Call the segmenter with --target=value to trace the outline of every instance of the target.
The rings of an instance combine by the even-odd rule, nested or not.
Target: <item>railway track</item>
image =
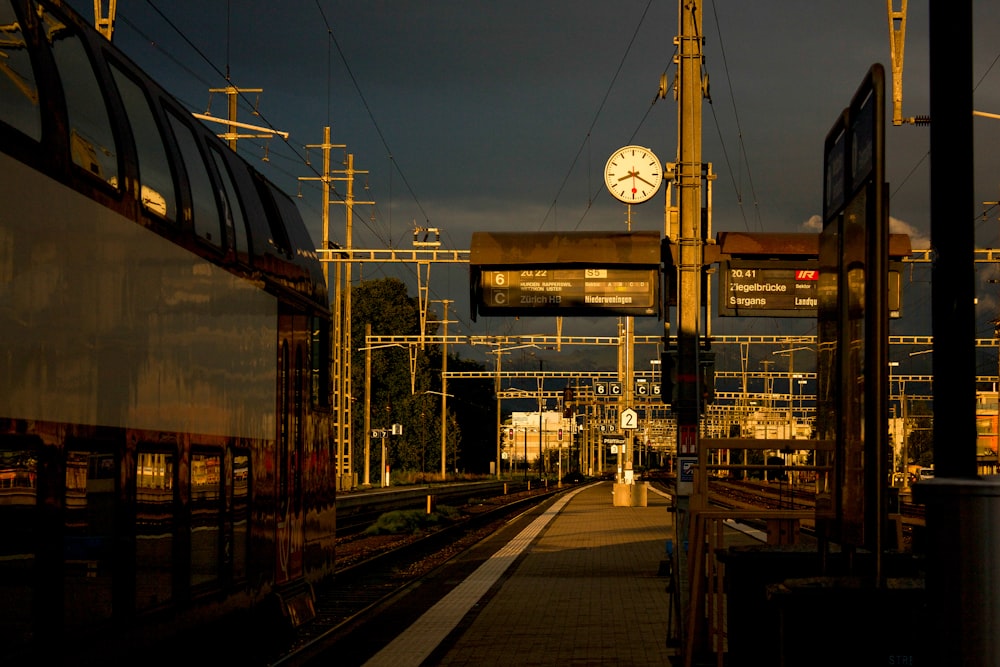
[[[424,485],[407,488],[342,494],[337,499],[337,536],[350,536],[362,532],[382,515],[393,510],[416,509],[426,507],[427,497],[433,497],[434,504],[441,505],[468,506],[479,501],[489,502],[498,497],[515,496],[530,489],[528,481],[518,481],[500,482],[493,481]],[[543,482],[535,481],[536,491]]]
[[[426,575],[495,532],[512,517],[536,506],[560,491],[554,487],[550,489],[543,488],[485,500],[478,505],[462,508],[465,515],[462,520],[414,539],[386,540],[388,547],[337,570],[334,581],[317,590],[317,618],[296,631],[291,643],[269,661],[269,665],[297,666],[304,665],[321,653],[333,650],[339,659],[337,664],[346,664],[342,656],[331,647],[379,614],[381,610],[403,593],[420,582]]]
[[[710,492],[713,501],[720,504],[736,503],[769,509],[809,509],[815,507],[816,492],[810,485],[791,485],[787,483],[773,483],[767,484],[755,481],[731,480],[711,480],[710,485]],[[923,522],[925,509],[923,505],[907,502],[901,502],[899,508],[905,522],[919,524]]]
[[[338,541],[338,564],[334,577],[315,586],[316,617],[297,627],[261,624],[261,619],[272,615],[240,611],[220,621],[162,642],[155,651],[145,651],[140,655],[120,655],[123,660],[135,659],[136,664],[175,667],[179,664],[238,664],[244,667],[296,667],[307,664],[323,651],[334,651],[332,660],[327,654],[325,664],[350,664],[331,648],[377,615],[409,589],[418,586],[428,574],[504,527],[514,516],[529,510],[565,489],[554,485],[480,499],[459,508],[458,517],[423,534],[364,536],[358,531]]]
[[[812,487],[773,483],[767,484],[756,481],[730,480],[710,480],[710,502],[715,506],[733,508],[754,508],[776,510],[806,510],[815,508],[815,491]],[[925,525],[925,506],[909,502],[900,502],[898,512],[890,515],[891,520],[898,521],[894,529],[898,529],[897,540],[901,549],[913,548],[914,530]],[[802,535],[810,536],[814,534],[815,526],[813,520],[802,520],[799,530]],[[761,522],[757,527],[765,529],[765,525]]]

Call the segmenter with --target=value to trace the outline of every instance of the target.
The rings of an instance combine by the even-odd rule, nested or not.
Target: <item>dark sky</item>
[[[650,147],[664,163],[676,160],[677,105],[672,97],[656,99],[661,75],[673,80],[674,35],[679,31],[677,0],[507,0],[488,2],[461,0],[242,0],[121,0],[114,42],[193,111],[225,115],[225,97],[207,92],[227,84],[261,89],[257,116],[243,103],[239,120],[290,132],[289,140],[242,139],[238,150],[290,193],[302,192],[300,207],[318,245],[322,236],[319,185],[297,179],[314,176],[322,157],[304,146],[320,143],[327,125],[334,144],[345,144],[360,171],[357,196],[377,203],[357,209],[353,244],[360,248],[410,247],[414,224],[440,228],[444,248],[467,249],[472,231],[624,230],[626,209],[605,192],[601,176],[608,155],[629,143]],[[704,4],[705,65],[710,100],[703,105],[703,155],[718,176],[713,188],[713,231],[813,231],[822,204],[822,141],[874,62],[884,64],[891,93],[889,24],[885,2],[710,0]],[[915,245],[927,246],[929,231],[929,128],[887,127],[887,172],[895,230],[913,234]],[[467,270],[460,264],[431,268],[431,299],[451,299],[452,333],[555,333],[552,318],[469,320]],[[1000,2],[974,1],[976,109],[1000,114]],[[927,71],[927,3],[909,3],[903,83],[903,116],[929,114]],[[1000,200],[1000,120],[976,118],[976,203]],[[632,229],[662,229],[662,196],[632,209]],[[997,247],[999,225],[996,207],[985,220],[956,222],[978,225],[979,247]],[[366,265],[353,276],[404,275],[416,290],[412,267]],[[616,335],[615,318],[569,323],[593,335]],[[330,237],[344,241],[343,206],[332,207]],[[736,331],[771,326],[736,318],[719,326]],[[90,0],[70,1],[86,16],[93,16]],[[996,300],[986,295],[980,302],[996,310]],[[994,267],[987,267],[981,281],[998,275]]]

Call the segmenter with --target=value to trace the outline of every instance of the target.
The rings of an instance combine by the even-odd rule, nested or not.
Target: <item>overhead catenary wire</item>
[[[543,229],[550,218],[557,209],[558,201],[585,149],[618,80],[624,67],[629,54],[645,21],[653,0],[647,0],[636,26],[613,75],[609,83],[587,130],[567,170],[545,215],[539,224],[538,229]],[[595,197],[589,196],[586,210],[576,226],[578,227]],[[597,190],[600,196],[601,190]]]
[[[387,141],[342,50],[321,6],[317,3],[317,7],[323,19],[329,46],[334,47],[347,70],[352,83],[372,123],[390,158],[390,166],[397,172],[424,216],[429,221],[420,201],[398,163],[393,157]],[[224,71],[214,64],[207,54],[153,0],[146,0],[147,4],[153,11],[187,46],[195,55],[221,79],[228,82],[231,78],[229,28],[227,15],[226,61]],[[318,177],[319,172],[308,160],[304,147],[300,149],[292,142],[287,140],[282,143],[295,157],[291,157],[275,152],[269,152],[268,168],[285,176],[290,180],[296,180],[299,174],[276,164],[275,159],[297,167],[304,167]],[[118,14],[120,20],[160,53],[195,80],[210,88],[213,84],[181,61],[177,54],[160,47],[160,41],[153,39],[126,15]],[[367,230],[388,247],[399,247],[389,235],[373,226],[364,214],[356,217]],[[237,93],[238,97],[243,104],[254,110],[266,127],[276,128],[243,93]],[[262,152],[267,150],[267,146],[259,141],[248,139],[242,143],[256,148]],[[203,108],[199,104],[181,100],[191,111]],[[343,202],[343,195],[335,190],[331,194],[334,199]],[[412,278],[416,276],[415,268],[404,265]],[[370,267],[382,275],[388,275],[378,267]]]

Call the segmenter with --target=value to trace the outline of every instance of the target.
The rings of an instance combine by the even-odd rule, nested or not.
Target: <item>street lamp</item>
[[[364,423],[364,480],[363,484],[366,488],[371,486],[370,482],[371,412],[371,354],[372,350],[394,347],[405,348],[401,343],[388,344],[362,347],[357,350],[365,352],[365,390]],[[381,463],[382,473],[380,477],[385,477],[385,442],[383,437],[382,442],[382,459]],[[366,343],[371,339],[371,324],[366,322]]]
[[[540,475],[544,475],[547,470],[547,462],[545,458],[544,445],[543,405],[544,375],[543,377],[544,360],[538,357],[539,373],[537,381],[538,387],[539,436],[539,447]]]
[[[900,466],[904,480],[904,486],[907,473],[907,462],[905,456],[905,443],[902,442],[905,437],[905,410],[902,404],[902,394],[900,391],[900,418],[904,423],[902,436],[900,438],[901,445],[900,452]],[[889,384],[890,400],[892,399],[893,383],[893,369],[900,367],[900,362],[896,361],[888,361],[889,373]],[[897,431],[895,425],[892,430],[894,441]],[[893,450],[895,453],[895,442],[893,442]],[[893,417],[894,423],[896,418],[894,413]],[[894,485],[891,481],[890,485]]]
[[[794,375],[794,353],[798,351],[815,351],[814,348],[807,346],[800,346],[796,347],[791,347],[787,349],[778,350],[772,352],[772,355],[789,354],[789,360],[788,371],[789,375],[789,401],[792,401],[792,377],[798,377]]]
[[[499,342],[496,349],[488,352],[496,355],[496,375],[494,385],[497,401],[496,422],[499,433],[502,410],[500,393],[501,389],[501,365],[502,355],[508,353],[512,350],[526,348],[539,348],[534,344],[518,345],[501,349]],[[496,445],[497,469],[498,480],[500,478],[501,468],[501,439],[498,434]],[[513,467],[513,451],[511,454],[511,464]],[[513,468],[511,468],[511,474],[513,477]]]
[[[442,480],[446,480],[446,455],[447,449],[446,445],[447,441],[446,436],[447,433],[446,428],[447,423],[446,416],[446,399],[455,397],[449,393],[430,390],[426,390],[422,393],[427,394],[436,395],[441,397],[442,410],[441,431],[441,476]]]
[[[804,387],[807,383],[807,379],[802,379],[800,375],[797,381],[799,388],[799,408],[800,416],[805,417],[803,402],[803,395]]]
[[[910,491],[910,480],[908,468],[909,464],[908,438],[909,434],[908,429],[908,402],[905,393],[905,384],[901,390],[901,414],[903,422],[903,451],[904,471],[902,492],[907,493]],[[927,349],[915,351],[908,354],[910,358],[934,352],[932,347]]]
[[[527,426],[523,427],[524,433],[524,480],[527,481],[528,461],[527,434],[528,430]]]

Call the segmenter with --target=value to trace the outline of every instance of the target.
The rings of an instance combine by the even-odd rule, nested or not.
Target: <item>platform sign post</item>
[[[849,104],[828,132],[824,145],[824,178],[823,227],[819,247],[817,391],[817,437],[835,441],[832,464],[834,478],[828,493],[817,496],[817,518],[826,537],[840,544],[867,548],[876,555],[877,570],[881,571],[882,538],[886,530],[886,461],[881,449],[888,427],[888,208],[884,178],[884,73],[881,65],[873,65]]]
[[[627,408],[620,413],[620,428],[623,430],[634,430],[638,428],[638,414],[633,408]]]

